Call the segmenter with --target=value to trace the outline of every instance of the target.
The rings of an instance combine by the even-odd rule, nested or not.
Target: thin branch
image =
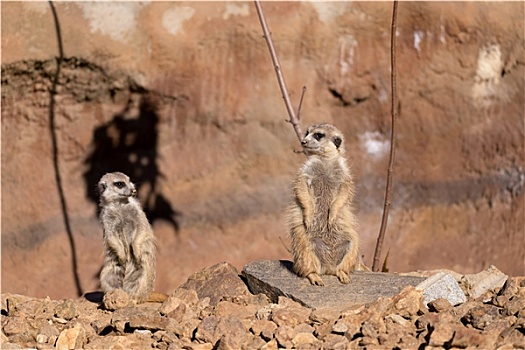
[[[303,101],[304,96],[307,89],[304,85],[302,91],[298,108],[297,112],[296,117],[299,122],[300,119],[300,114]]]
[[[262,27],[263,33],[269,49],[274,67],[276,72],[278,81],[288,114],[289,114],[289,122],[292,124],[298,139],[301,141],[303,134],[297,118],[293,109],[283,76],[277,56],[266,21],[259,0],[254,0],[260,22]]]
[[[397,11],[398,0],[394,0],[393,7],[391,33],[391,83],[392,105],[391,103],[392,120],[391,141],[389,162],[387,176],[387,181],[384,207],[380,230],[375,249],[372,270],[377,273],[379,267],[379,261],[386,228],[387,224],[390,204],[390,199],[392,188],[393,166],[395,154],[395,141],[396,137],[395,130],[397,114],[396,89],[396,45]]]

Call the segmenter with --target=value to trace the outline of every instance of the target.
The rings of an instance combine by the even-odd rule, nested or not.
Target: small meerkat
[[[119,288],[124,290],[136,304],[147,301],[153,289],[155,279],[156,241],[153,231],[139,202],[135,197],[137,192],[134,185],[124,173],[114,172],[103,175],[98,184],[98,188],[100,195],[100,218],[103,228],[104,254],[104,263],[100,275],[101,287],[105,293]]]
[[[291,238],[291,248],[294,259],[294,272],[300,276],[308,278],[311,284],[321,286],[325,284],[319,275],[325,274],[337,276],[342,283],[349,283],[350,279],[348,274],[357,269],[359,262],[359,237],[356,231],[356,220],[352,202],[354,195],[354,186],[351,174],[344,155],[344,138],[341,132],[331,124],[316,124],[309,127],[301,143],[307,158],[297,174],[293,189],[294,201],[288,210],[288,219]]]

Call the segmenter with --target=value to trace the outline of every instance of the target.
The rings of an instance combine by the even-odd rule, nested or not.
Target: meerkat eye
[[[125,187],[125,183],[121,181],[115,181],[114,184],[114,186],[120,189],[123,189],[121,188]]]
[[[322,133],[321,133],[317,132],[319,133],[314,133],[313,136],[317,141],[319,141],[323,138],[324,138],[325,135]]]
[[[338,148],[339,148],[342,142],[342,139],[339,137],[335,137],[333,140],[333,142],[337,149]]]

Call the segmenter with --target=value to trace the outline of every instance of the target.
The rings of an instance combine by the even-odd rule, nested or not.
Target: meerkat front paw
[[[314,224],[314,216],[312,215],[305,215],[304,218],[304,224],[307,230],[311,230],[313,228]]]
[[[350,278],[349,277],[345,272],[341,271],[337,271],[336,274],[336,275],[340,281],[340,282],[344,284],[348,284],[350,282]]]
[[[324,286],[324,283],[320,276],[316,273],[311,273],[307,275],[307,277],[311,283],[312,285],[323,286]]]

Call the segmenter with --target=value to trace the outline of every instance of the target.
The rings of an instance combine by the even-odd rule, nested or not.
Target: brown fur
[[[350,279],[348,275],[358,267],[359,238],[356,229],[356,220],[352,203],[354,195],[354,186],[351,174],[344,157],[344,138],[341,132],[333,126],[328,124],[317,124],[309,127],[302,141],[303,148],[308,158],[299,171],[294,184],[294,202],[288,210],[289,225],[292,242],[291,248],[294,259],[294,270],[299,276],[308,278],[313,285],[325,285],[320,275],[324,274],[335,275],[343,283],[349,283]]]
[[[104,250],[105,256],[104,263],[100,276],[102,289],[107,292],[117,288],[123,289],[136,304],[149,300],[152,291],[155,279],[156,241],[150,225],[137,199],[135,186],[125,174],[118,172],[105,174],[99,182],[100,202],[101,209],[100,218],[103,228]]]

